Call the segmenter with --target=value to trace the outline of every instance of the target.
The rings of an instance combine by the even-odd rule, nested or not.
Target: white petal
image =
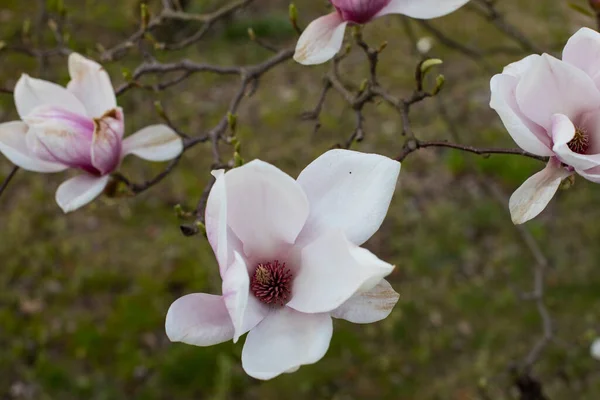
[[[511,76],[520,79],[538,60],[541,56],[537,54],[533,54],[525,57],[521,60],[512,63],[506,66],[503,70],[502,74]]]
[[[207,235],[209,241],[217,259],[219,265],[221,277],[223,277],[230,264],[234,261],[234,252],[243,253],[243,247],[241,243],[229,227],[227,223],[227,200],[224,174],[224,170],[217,170],[212,173],[216,180],[209,194],[205,214],[205,223]]]
[[[369,251],[359,247],[348,241],[340,230],[327,232],[315,241],[302,249],[300,267],[295,271],[292,289],[292,297],[287,306],[301,312],[312,313],[328,312],[334,310],[359,291],[369,290],[375,286],[386,276],[390,274],[394,266],[379,259]]]
[[[45,173],[58,172],[66,169],[68,167],[61,164],[49,162],[40,159],[27,148],[26,141],[26,135],[28,128],[26,124],[20,121],[14,121],[0,124],[0,152],[10,160],[14,164],[26,170]]]
[[[71,53],[68,61],[69,73],[71,77],[71,81],[67,84],[67,89],[77,97],[84,105],[90,117],[98,118],[108,111],[117,107],[116,97],[109,76],[103,67],[99,64],[76,53]]]
[[[566,62],[579,68],[588,74],[594,81],[599,89],[600,87],[600,33],[588,28],[582,28],[570,38],[564,48],[562,59]]]
[[[173,159],[179,156],[183,150],[183,143],[180,136],[168,126],[163,124],[153,125],[144,128],[123,140],[123,157],[128,154],[133,154],[143,159],[151,161],[165,161]]]
[[[525,181],[511,196],[509,202],[509,208],[511,213],[511,217],[514,224],[521,224],[535,217],[545,208],[556,192],[562,180],[572,174],[560,166],[560,162],[556,159],[552,158],[543,170],[535,174]]]
[[[591,78],[584,72],[570,64],[557,59],[545,53],[532,64],[531,68],[523,75],[516,88],[516,99],[520,109],[526,117],[537,124],[550,131],[552,123],[551,119],[554,114],[563,114],[573,120],[583,113],[600,108],[600,93]]]
[[[324,356],[329,346],[333,330],[331,318],[328,314],[303,314],[286,307],[273,312],[248,334],[242,353],[242,365],[247,374],[257,379],[267,380],[294,369],[302,365],[314,364]]]
[[[210,346],[233,339],[234,329],[231,320],[222,297],[203,293],[197,293],[184,296],[176,300],[170,307],[167,313],[165,325],[166,333],[169,339],[173,342],[181,342],[198,346]]]
[[[59,187],[56,193],[56,201],[63,211],[66,213],[73,211],[85,205],[93,200],[102,193],[110,178],[109,175],[98,177],[83,173],[62,183]]]
[[[229,226],[242,243],[245,255],[250,258],[271,261],[284,255],[295,241],[307,218],[309,210],[308,199],[297,182],[277,168],[259,160],[255,160],[240,167],[227,172],[224,177],[225,181],[228,213],[227,222]]]
[[[307,196],[310,204],[310,215],[301,234],[303,242],[315,239],[327,230],[341,229],[352,243],[360,245],[370,238],[379,228],[387,213],[396,185],[400,171],[400,163],[383,156],[344,150],[331,150],[322,155],[310,164],[302,171],[297,180]]]
[[[236,343],[240,336],[247,332],[261,322],[270,311],[269,307],[259,302],[254,296],[250,296],[250,281],[247,267],[240,253],[234,252],[234,261],[228,268],[223,277],[223,284],[222,288],[224,301],[231,318],[235,331],[233,339]]]
[[[87,116],[84,105],[72,94],[64,88],[56,84],[43,80],[32,78],[25,74],[23,74],[15,86],[14,93],[14,98],[16,107],[19,114],[22,119],[26,117],[33,109],[39,106],[56,106],[76,114],[83,116]]]
[[[399,294],[393,289],[389,282],[384,279],[380,283],[370,290],[359,292],[354,295],[331,313],[334,318],[344,319],[351,322],[364,324],[376,322],[387,318],[396,304],[399,298]]]
[[[303,32],[299,39],[295,50],[294,59],[299,63],[306,65],[311,65],[324,63],[334,57],[341,47],[343,42],[345,29],[348,24],[335,12],[312,21]]]
[[[600,154],[595,154],[591,155],[575,153],[569,148],[568,143],[575,137],[576,128],[566,115],[557,114],[552,117],[552,132],[554,143],[553,150],[562,162],[573,167],[577,170],[585,170],[600,166]]]
[[[391,0],[389,4],[380,11],[377,15],[377,17],[389,14],[402,14],[413,18],[422,19],[428,19],[435,18],[449,14],[460,8],[470,0]]]
[[[502,74],[494,75],[490,82],[491,96],[490,107],[496,111],[500,117],[506,129],[517,145],[524,150],[538,155],[545,156],[553,155],[551,148],[551,141],[547,131],[524,116],[517,104],[515,91],[519,80],[510,74]]]

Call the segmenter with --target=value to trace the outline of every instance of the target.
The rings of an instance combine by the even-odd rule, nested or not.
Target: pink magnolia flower
[[[600,182],[600,34],[587,28],[583,28],[570,38],[564,49],[561,61],[547,54],[529,56],[506,67],[502,73],[493,77],[491,81],[491,107],[497,111],[512,138],[522,149],[540,156],[551,156],[545,169],[529,178],[510,198],[509,206],[513,222],[517,224],[523,223],[538,215],[546,206],[556,192],[562,180],[575,172],[592,182]]]
[[[365,24],[376,18],[389,14],[401,14],[420,19],[430,19],[446,15],[465,5],[470,0],[329,0],[335,9],[335,12],[312,21],[304,31],[298,41],[294,57],[297,62],[306,65],[321,64],[331,59],[340,49],[343,42],[345,29],[348,24]]]
[[[295,180],[270,164],[257,160],[227,172],[215,171],[216,182],[208,199],[206,213],[206,226],[208,238],[217,258],[223,283],[221,296],[200,293],[185,295],[172,304],[166,316],[166,332],[170,340],[201,346],[208,346],[230,340],[237,341],[241,335],[249,331],[242,353],[242,366],[249,375],[258,379],[270,379],[285,372],[293,372],[303,365],[315,363],[326,354],[332,334],[332,317],[345,319],[355,323],[370,323],[386,318],[397,301],[399,296],[384,278],[395,268],[360,246],[378,230],[387,212],[400,170],[400,164],[386,157],[343,150],[331,150],[312,162]]]
[[[82,173],[62,183],[56,193],[56,201],[64,212],[70,212],[90,202],[102,192],[109,181],[110,173],[114,172],[127,154],[134,154],[149,161],[163,161],[176,158],[183,149],[182,142],[178,135],[166,125],[151,125],[123,140],[124,122],[122,109],[118,107],[110,79],[106,71],[95,62],[74,53],[69,56],[68,64],[71,80],[65,88],[53,83],[23,75],[16,84],[14,92],[15,105],[22,120],[0,124],[0,152],[16,165],[26,170],[45,173],[58,172],[70,168],[78,169]]]

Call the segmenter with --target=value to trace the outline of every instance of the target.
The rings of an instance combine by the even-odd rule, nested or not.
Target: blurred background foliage
[[[321,362],[265,383],[248,378],[241,369],[241,344],[226,343],[206,349],[168,342],[164,332],[164,317],[171,302],[183,294],[194,292],[220,293],[220,280],[213,255],[204,237],[182,237],[174,205],[194,208],[209,177],[211,158],[209,146],[200,145],[185,153],[179,166],[163,183],[134,198],[102,198],[74,213],[64,216],[54,201],[54,192],[65,174],[41,175],[20,171],[0,201],[0,399],[365,399],[519,399],[510,368],[520,363],[541,335],[541,320],[534,303],[522,300],[519,294],[532,291],[534,259],[511,223],[507,207],[486,189],[488,182],[507,196],[543,164],[514,156],[481,157],[445,150],[423,149],[406,160],[387,221],[366,246],[397,267],[390,280],[401,296],[393,314],[383,322],[362,326],[336,320],[332,347]],[[557,337],[531,371],[549,399],[600,399],[600,364],[589,356],[589,343],[600,334],[600,245],[600,188],[579,178],[573,188],[560,192],[540,217],[526,225],[551,263],[546,279],[546,302],[555,323]],[[239,134],[244,159],[262,158],[295,176],[310,160],[348,137],[354,128],[354,112],[333,92],[326,102],[319,131],[298,117],[316,104],[327,66],[303,67],[289,61],[265,76],[257,93],[243,104],[239,117]],[[439,108],[445,108],[463,144],[505,147],[515,146],[489,106],[489,78],[504,66],[526,54],[473,10],[464,9],[431,23],[464,45],[485,49],[511,46],[517,51],[474,60],[435,41],[430,55],[443,58],[447,84],[440,96],[413,107],[413,129],[422,139],[451,139],[449,127]],[[248,40],[247,29],[251,26],[259,37],[279,47],[294,46],[296,38],[287,18],[287,1],[262,0],[214,27],[206,39],[183,51],[155,53],[160,62],[184,58],[222,65],[256,63],[270,54]],[[238,80],[203,73],[159,94],[135,89],[120,97],[129,132],[160,121],[152,103],[160,99],[175,124],[193,135],[209,130],[224,115]],[[70,47],[92,57],[127,38],[138,26],[140,0],[65,0]],[[565,1],[497,1],[499,9],[540,48],[558,54],[564,43],[581,25],[593,26],[594,20],[573,11]],[[380,75],[383,84],[399,95],[408,95],[414,86],[413,69],[418,61],[400,16],[389,16],[372,23],[364,29],[366,40],[374,46],[386,39],[389,45],[381,56]],[[400,117],[384,103],[367,107],[366,139],[352,148],[395,157],[401,151]],[[35,27],[39,0],[2,0],[0,6],[0,39],[7,44],[38,41],[51,48],[53,40],[50,32],[24,39],[24,26]],[[65,57],[52,57],[41,70],[32,56],[0,50],[0,85],[11,89],[22,72],[63,83],[68,80]],[[138,181],[151,177],[165,166],[132,159],[127,159],[121,170]],[[347,78],[358,83],[368,75],[364,55],[356,49],[341,68]],[[122,69],[134,69],[143,59],[134,49],[122,60],[105,65],[116,85],[123,82]],[[328,10],[326,0],[297,2],[303,26]],[[198,28],[196,23],[171,23],[156,33],[165,37],[185,37]],[[187,11],[202,13],[222,6],[222,0],[188,0]],[[17,118],[11,95],[0,95],[0,120],[7,121]],[[0,180],[11,171],[11,163],[0,157]],[[432,36],[417,23],[410,22],[417,37]],[[147,2],[154,12],[160,8],[160,0]],[[61,4],[58,0],[47,0],[49,10]]]

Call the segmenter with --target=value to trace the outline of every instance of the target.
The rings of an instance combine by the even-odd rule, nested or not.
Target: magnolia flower
[[[58,172],[70,168],[78,169],[82,173],[62,183],[56,193],[56,201],[64,212],[70,212],[90,202],[103,191],[109,180],[111,173],[115,171],[124,157],[130,154],[152,161],[163,161],[175,158],[182,152],[182,141],[174,131],[165,125],[151,125],[123,140],[124,122],[122,109],[118,107],[110,79],[106,71],[98,64],[73,52],[69,57],[68,66],[71,80],[65,88],[53,83],[23,75],[16,84],[14,91],[15,104],[21,120],[0,124],[0,152],[16,165],[26,170],[45,173]]]
[[[420,19],[430,19],[446,15],[465,5],[470,0],[329,0],[335,9],[335,12],[319,18],[311,22],[304,31],[298,41],[294,57],[296,61],[304,65],[321,64],[331,59],[340,49],[343,42],[345,29],[348,24],[365,24],[376,18],[389,14],[401,14]]]
[[[529,56],[518,62],[508,65],[501,74],[494,76],[491,81],[491,107],[497,111],[512,138],[522,149],[537,155],[550,157],[548,164],[543,170],[530,177],[511,197],[509,203],[512,219],[515,224],[523,223],[537,216],[546,206],[556,192],[562,180],[575,172],[592,182],[600,182],[600,34],[584,27],[570,38],[563,51],[562,61],[547,54]]]
[[[233,339],[235,343],[241,335],[249,331],[242,353],[242,367],[251,376],[258,379],[270,379],[286,372],[293,372],[303,365],[315,363],[326,354],[332,334],[332,317],[345,319],[355,323],[370,323],[386,318],[400,297],[384,279],[394,267],[360,246],[377,231],[387,212],[400,170],[400,164],[386,157],[343,150],[331,150],[312,162],[295,180],[270,164],[257,160],[227,172],[215,171],[216,182],[209,195],[206,212],[207,236],[217,258],[223,283],[221,296],[199,293],[186,295],[173,302],[166,316],[166,332],[170,340],[201,346],[208,346]]]

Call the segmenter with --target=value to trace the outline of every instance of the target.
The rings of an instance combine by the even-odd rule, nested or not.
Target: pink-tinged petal
[[[312,313],[328,312],[334,310],[358,292],[372,289],[386,276],[392,272],[394,266],[379,259],[369,251],[359,247],[347,240],[342,231],[334,230],[326,233],[316,240],[302,249],[300,266],[295,270],[292,288],[292,297],[287,306],[301,312]]]
[[[69,167],[61,164],[45,161],[40,159],[28,149],[26,142],[26,135],[28,128],[26,124],[20,121],[14,121],[0,124],[0,152],[14,164],[26,170],[36,172],[49,173],[62,171]]]
[[[246,264],[242,257],[239,253],[234,252],[234,261],[224,274],[222,288],[223,298],[235,330],[233,339],[236,343],[240,336],[244,334],[253,328],[267,316],[270,310],[268,306],[259,302],[254,296],[250,296],[250,281]]]
[[[28,116],[31,111],[40,106],[54,106],[82,116],[87,116],[84,105],[72,94],[64,88],[56,84],[43,80],[32,78],[25,74],[23,74],[16,84],[14,91],[14,98],[16,107],[19,114],[22,119]]]
[[[583,114],[578,120],[574,123],[581,128],[585,129],[585,131],[589,138],[588,148],[586,152],[588,154],[600,154],[600,110],[597,110]]]
[[[573,167],[577,170],[586,170],[600,165],[600,154],[591,155],[575,153],[569,148],[568,143],[574,138],[576,131],[574,124],[565,115],[557,114],[552,117],[552,133],[554,144],[553,150],[561,161],[566,164]]]
[[[343,21],[337,12],[313,20],[303,32],[299,39],[295,51],[294,58],[299,64],[308,65],[320,64],[332,59],[340,49],[342,45],[347,22]]]
[[[315,160],[302,171],[297,180],[307,196],[310,204],[310,215],[301,234],[301,242],[314,240],[327,230],[341,229],[352,243],[360,245],[370,238],[379,228],[387,213],[396,185],[400,171],[400,163],[383,156],[346,150],[330,150]]]
[[[516,77],[504,74],[497,74],[490,81],[491,93],[490,107],[496,111],[500,117],[506,129],[517,145],[526,151],[543,156],[549,156],[553,154],[551,147],[551,140],[546,130],[525,117],[519,108],[516,101],[516,88],[519,81]]]
[[[306,196],[297,182],[279,169],[267,163],[257,160],[251,162],[227,172],[224,177],[225,181],[228,213],[227,222],[232,231],[243,244],[243,251],[245,255],[253,260],[270,261],[284,255],[288,249],[292,246],[305,223],[309,212],[309,205]]]
[[[103,175],[111,172],[116,169],[121,159],[122,138],[124,127],[123,114],[121,109],[117,108],[108,112],[100,118],[94,119],[94,128],[91,150],[91,157],[92,165]]]
[[[541,56],[537,54],[533,54],[525,57],[521,60],[512,63],[506,66],[503,70],[502,75],[509,75],[516,78],[521,79],[524,74],[536,63]]]
[[[304,314],[285,307],[273,312],[248,334],[242,353],[242,366],[247,374],[257,379],[266,380],[271,379],[285,372],[290,372],[303,365],[313,364],[322,358],[327,351],[333,332],[332,320],[328,314]]]
[[[577,171],[578,174],[584,178],[592,182],[596,183],[600,183],[600,166],[583,171]]]
[[[181,137],[167,125],[161,124],[157,125],[152,125],[144,128],[123,140],[123,157],[129,154],[133,154],[143,159],[151,161],[165,161],[173,159],[179,156],[183,150],[183,143]]]
[[[526,117],[549,131],[552,125],[552,115],[557,114],[563,114],[573,120],[583,113],[600,108],[600,92],[587,74],[581,70],[567,63],[544,53],[523,76],[516,87],[516,99],[520,109]]]
[[[56,193],[56,201],[65,214],[66,213],[73,211],[89,203],[102,193],[110,178],[108,175],[100,177],[93,176],[88,174],[82,174],[63,182],[59,187]]]
[[[560,162],[555,158],[551,158],[546,167],[541,171],[535,174],[525,181],[511,196],[509,202],[509,207],[513,224],[521,224],[535,217],[543,211],[556,192],[562,180],[572,174],[561,166]]]
[[[588,28],[581,28],[578,32],[573,35],[568,41],[563,51],[563,61],[575,66],[587,73],[594,81],[599,89],[600,87],[600,33]]]
[[[358,24],[363,24],[368,22],[376,16],[384,7],[390,3],[390,0],[370,0],[366,1],[362,0],[331,0],[331,2],[341,16],[343,20]]]
[[[467,3],[470,0],[391,0],[388,5],[381,10],[377,15],[377,17],[389,14],[402,14],[413,18],[422,19],[430,19],[440,17],[452,13]]]
[[[234,261],[234,252],[243,253],[243,247],[241,243],[227,224],[227,199],[224,172],[223,170],[216,170],[211,173],[215,177],[215,181],[209,195],[205,212],[205,223],[207,235],[209,241],[217,259],[219,265],[221,277],[223,277],[230,264]]]
[[[70,167],[83,169],[93,174],[98,174],[97,170],[92,164],[91,151],[93,132],[93,121],[89,121],[84,117],[51,107],[42,106],[35,109],[23,120],[30,127],[26,137],[28,149],[39,158],[46,161],[64,164]]]
[[[117,108],[116,98],[109,75],[101,65],[76,53],[71,53],[68,62],[69,73],[71,77],[71,81],[67,84],[67,89],[77,97],[85,107],[90,117],[97,118],[101,117],[110,110]]]
[[[387,318],[399,299],[399,295],[386,280],[383,280],[370,290],[357,293],[354,295],[331,313],[332,317],[346,320],[350,322],[363,324],[376,322]]]
[[[203,293],[196,293],[184,296],[176,300],[170,307],[167,313],[165,325],[166,333],[169,339],[173,342],[182,342],[188,344],[199,346],[209,346],[231,340],[234,334],[234,328],[222,297]]]

